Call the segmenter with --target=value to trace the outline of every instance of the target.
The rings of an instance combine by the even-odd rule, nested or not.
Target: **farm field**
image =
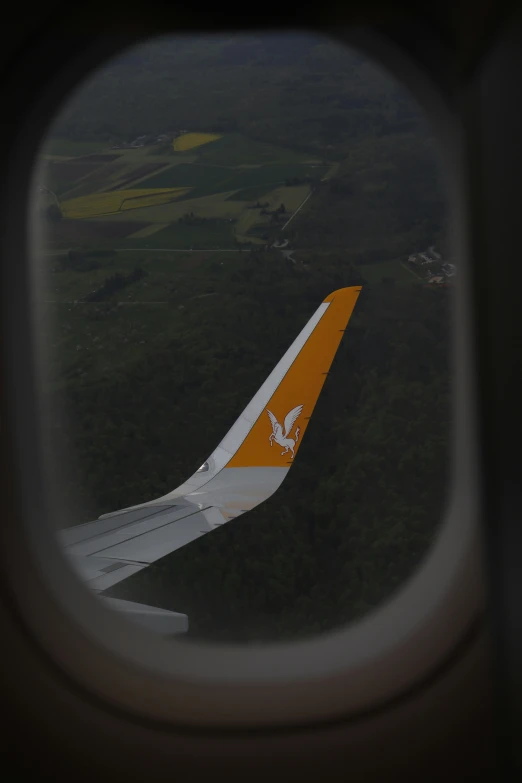
[[[174,155],[171,149],[166,153],[152,156],[152,151],[157,152],[158,147],[110,150],[73,157],[49,155],[42,156],[39,177],[40,182],[64,199],[82,196],[114,189],[121,189],[132,183],[133,187],[159,169],[181,163],[192,163],[197,157],[186,153]]]
[[[284,224],[317,182],[326,176],[331,166],[318,158],[271,144],[258,142],[236,134],[224,135],[187,132],[170,144],[111,150],[93,144],[56,140],[48,143],[38,182],[52,193],[60,207],[62,218],[49,227],[47,234],[49,246],[61,247],[78,245],[106,247],[125,238],[124,246],[168,246],[212,248],[229,247],[239,243],[262,244],[268,226],[271,234]],[[41,213],[50,208],[41,195]],[[105,222],[116,225],[113,231],[100,225]]]
[[[285,147],[280,147],[269,143],[256,141],[238,134],[227,134],[206,147],[202,148],[199,158],[201,162],[208,165],[212,164],[231,167],[254,166],[262,166],[268,164],[283,163],[310,164],[310,156]]]
[[[138,239],[149,236],[155,233],[168,226],[168,223],[151,223],[133,233],[128,236],[133,239]]]
[[[193,196],[202,196],[224,191],[241,190],[250,187],[264,188],[269,191],[274,187],[284,184],[287,180],[308,178],[313,179],[327,171],[322,167],[313,167],[301,164],[271,164],[254,168],[229,169],[225,167],[209,166],[201,164],[181,164],[159,172],[151,177],[141,181],[140,185],[144,187],[156,188],[177,187],[194,187]]]
[[[85,173],[78,177],[74,176],[75,172],[73,167],[77,161],[68,160],[62,163],[60,170],[53,165],[47,166],[43,171],[40,178],[41,182],[63,200],[100,192],[119,180],[125,173],[126,169],[124,163],[118,159],[103,165],[94,162],[88,171],[84,161],[82,161]]]
[[[131,183],[139,180],[151,175],[155,171],[166,166],[166,162],[162,161],[150,162],[140,166],[127,174],[114,185],[113,185],[105,190],[110,191],[126,187]]]
[[[173,150],[183,152],[217,140],[221,137],[217,134],[192,132],[183,135],[174,140],[173,145]]]
[[[230,191],[199,198],[191,198],[191,193],[188,193],[186,198],[181,198],[168,204],[156,205],[154,209],[144,208],[133,210],[132,217],[137,220],[150,221],[150,223],[168,223],[179,220],[184,215],[191,212],[203,218],[238,218],[245,209],[245,203],[229,201]],[[121,213],[101,218],[116,222],[127,220],[127,216]]]
[[[45,179],[47,187],[59,195],[70,190],[71,185],[94,173],[102,165],[102,161],[96,160],[90,161],[79,158],[75,160],[65,159],[59,160],[53,160],[48,163]],[[99,156],[93,156],[94,159]]]
[[[64,218],[87,218],[116,213],[127,210],[153,206],[166,203],[186,193],[187,189],[180,188],[176,189],[137,189],[117,190],[110,192],[90,195],[65,201],[61,205]]]
[[[266,196],[268,190],[266,185],[259,185],[241,189],[233,192],[226,198],[230,201],[238,201],[253,202]]]

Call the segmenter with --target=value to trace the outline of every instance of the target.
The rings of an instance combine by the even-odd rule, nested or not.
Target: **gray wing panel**
[[[101,536],[102,534],[122,528],[136,521],[148,519],[171,509],[186,507],[187,504],[172,503],[159,506],[150,506],[122,513],[116,511],[114,515],[104,515],[103,518],[90,522],[61,530],[58,535],[62,546],[68,547],[86,540]]]
[[[165,529],[174,523],[187,517],[199,513],[197,505],[190,504],[183,507],[171,507],[149,516],[144,519],[138,519],[132,522],[124,522],[106,529],[107,523],[111,520],[102,520],[91,523],[93,527],[92,535],[68,547],[71,553],[77,556],[87,556],[98,555],[104,557],[112,557],[119,556],[115,553],[118,545],[123,545],[131,541],[138,541],[145,549],[148,535],[156,531],[162,540],[167,540],[164,535]],[[134,550],[131,559],[140,562],[150,562],[149,558],[139,556],[139,548]],[[170,527],[170,532],[174,531],[175,527]],[[107,554],[110,549],[112,554]],[[122,516],[116,519],[122,520]]]
[[[104,548],[96,552],[106,558],[138,561],[148,565],[169,553],[187,544],[213,529],[209,524],[204,514],[198,509],[189,514],[177,515],[171,520],[165,519],[161,525],[156,525],[148,529],[143,529],[125,538],[120,535],[120,540],[114,541],[115,536],[110,536],[113,541],[112,546],[110,541],[104,542]]]
[[[81,578],[96,592],[105,590],[126,579],[159,559],[205,534],[226,521],[218,508],[201,508],[193,503],[182,501],[175,505],[143,508],[110,516],[76,527],[60,531],[58,537],[71,563]]]

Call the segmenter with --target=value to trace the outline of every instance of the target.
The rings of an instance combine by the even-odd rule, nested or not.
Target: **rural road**
[[[298,213],[311,196],[313,192],[312,190],[299,206],[282,228],[281,231],[283,231],[291,221]]]

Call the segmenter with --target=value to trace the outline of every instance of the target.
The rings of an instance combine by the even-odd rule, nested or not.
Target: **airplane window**
[[[438,143],[423,111],[406,89],[366,56],[318,34],[266,34],[163,37],[118,55],[80,85],[48,129],[34,176],[35,260],[41,270],[36,295],[45,314],[46,357],[42,391],[49,411],[44,425],[58,540],[80,576],[102,599],[148,624],[194,640],[243,643],[304,639],[357,620],[394,594],[420,566],[436,536],[449,501],[451,422],[451,305],[459,264],[450,244],[447,187]]]

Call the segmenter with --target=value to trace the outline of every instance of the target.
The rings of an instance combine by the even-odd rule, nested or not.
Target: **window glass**
[[[447,241],[449,219],[443,169],[433,130],[408,91],[361,53],[318,35],[270,34],[162,38],[121,54],[85,80],[56,117],[41,149],[32,194],[41,238],[33,253],[44,274],[37,293],[47,318],[45,399],[50,411],[45,421],[50,480],[62,546],[69,550],[81,525],[108,513],[147,502],[185,486],[183,492],[155,507],[128,512],[119,524],[157,524],[163,512],[182,514],[187,480],[205,482],[219,470],[218,458],[208,459],[326,296],[346,286],[362,288],[288,476],[271,497],[236,520],[209,515],[201,522],[210,532],[141,568],[128,564],[149,557],[134,534],[132,551],[81,549],[104,578],[102,595],[184,613],[190,619],[186,638],[224,642],[280,641],[307,637],[358,619],[396,591],[421,563],[439,528],[448,500],[450,425],[450,306],[459,266]],[[189,527],[182,518],[174,534]],[[287,411],[272,411],[280,422]]]

